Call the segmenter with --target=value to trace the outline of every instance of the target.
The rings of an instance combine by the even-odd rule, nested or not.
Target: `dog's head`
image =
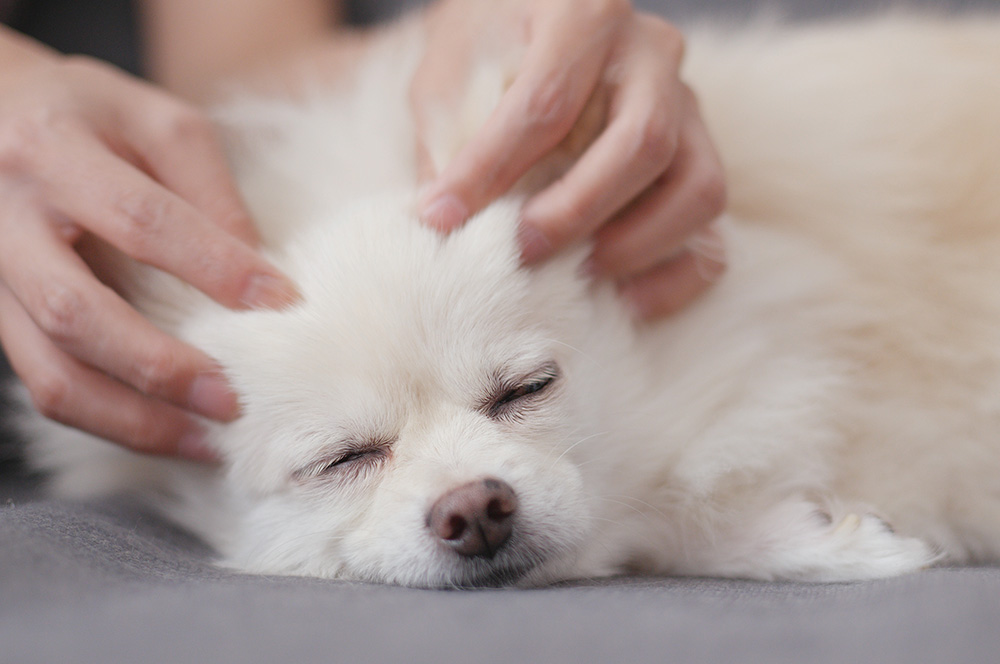
[[[590,526],[582,478],[572,447],[592,432],[594,400],[579,387],[596,360],[578,345],[596,324],[587,285],[576,273],[582,254],[574,251],[534,269],[520,267],[515,239],[517,204],[499,202],[447,237],[421,227],[401,201],[362,204],[343,213],[341,222],[316,224],[296,238],[278,260],[303,288],[304,303],[286,312],[219,313],[199,318],[186,334],[221,360],[242,397],[244,414],[237,422],[219,429],[217,443],[227,461],[230,484],[246,503],[246,520],[228,554],[233,563],[259,571],[305,574],[429,586],[497,585],[549,576],[571,561]]]

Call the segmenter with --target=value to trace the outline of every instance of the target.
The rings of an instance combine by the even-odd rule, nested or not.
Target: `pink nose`
[[[499,479],[487,477],[461,486],[448,492],[436,501],[428,514],[427,525],[433,534],[457,553],[463,556],[492,558],[509,538],[513,527],[513,518],[518,506],[516,494],[508,484]]]

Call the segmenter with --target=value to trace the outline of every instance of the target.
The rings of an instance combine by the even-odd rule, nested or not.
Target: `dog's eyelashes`
[[[540,393],[550,386],[559,375],[558,366],[554,363],[548,363],[541,369],[525,379],[519,384],[500,392],[499,396],[493,398],[488,405],[488,412],[491,417],[498,417],[507,413],[532,397]]]
[[[496,401],[497,405],[504,405],[538,392],[542,390],[550,384],[554,380],[554,376],[546,376],[544,378],[523,384],[509,391]]]
[[[334,471],[340,467],[348,465],[371,457],[380,452],[377,450],[358,450],[346,454],[326,464],[321,471],[321,473],[326,473]]]
[[[337,477],[343,479],[356,479],[368,471],[373,469],[388,458],[391,454],[389,444],[373,446],[358,447],[313,463],[293,473],[293,479],[300,481],[323,477]]]

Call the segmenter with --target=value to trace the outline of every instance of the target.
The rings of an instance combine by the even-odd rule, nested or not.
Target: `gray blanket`
[[[837,662],[920,663],[997,662],[1000,646],[1000,569],[941,569],[888,581],[826,585],[807,585],[690,579],[617,579],[534,590],[430,591],[306,579],[245,576],[212,568],[207,549],[185,534],[121,499],[86,505],[49,501],[16,501],[0,511],[0,661],[5,662],[428,662],[718,662],[832,663]]]
[[[0,663],[59,662],[504,662],[805,662],[815,664],[830,662],[1000,662],[1000,568],[939,569],[892,580],[849,584],[807,585],[691,579],[617,579],[569,584],[540,590],[427,591],[305,579],[249,576],[220,570],[211,565],[211,554],[202,543],[124,498],[80,505],[46,498],[16,460],[16,446],[0,433]],[[635,4],[681,19],[726,7],[732,17],[746,15],[754,3],[731,0],[646,0]],[[865,0],[773,2],[795,18],[873,6]],[[952,0],[938,4],[954,8],[996,6],[998,0]],[[381,4],[381,13],[354,11],[359,20],[374,20],[392,10]],[[61,29],[80,39],[79,23]]]
[[[941,569],[892,580],[849,584],[811,585],[692,579],[616,579],[536,590],[430,591],[306,579],[247,576],[218,570],[210,564],[210,551],[188,535],[122,499],[82,505],[47,500],[11,500],[0,512],[0,662],[448,662],[452,661],[511,662],[865,662],[996,662],[1000,647],[1000,569]]]

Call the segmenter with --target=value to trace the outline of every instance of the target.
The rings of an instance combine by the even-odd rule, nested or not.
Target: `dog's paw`
[[[885,520],[865,510],[832,512],[806,501],[791,501],[777,506],[744,523],[728,535],[729,551],[713,558],[713,569],[702,572],[770,580],[787,580],[821,582],[847,581],[889,577],[916,571],[934,564],[942,557],[922,540],[897,534]]]
[[[842,581],[889,577],[915,571],[932,565],[939,557],[926,543],[916,538],[901,536],[883,519],[873,513],[849,512],[832,521],[826,530],[805,539],[799,548],[789,550],[784,557],[787,569],[782,570],[780,566],[775,570],[776,575],[783,578],[811,581]]]

